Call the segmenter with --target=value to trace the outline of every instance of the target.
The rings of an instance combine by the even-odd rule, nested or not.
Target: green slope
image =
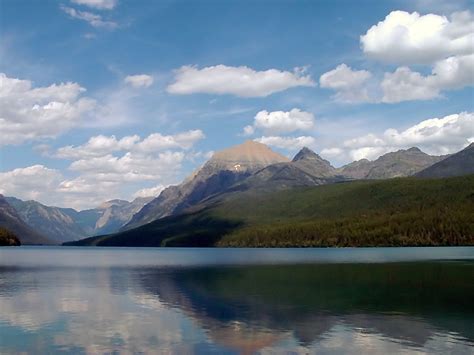
[[[200,209],[195,209],[193,213],[165,218],[132,230],[112,235],[91,238],[77,242],[71,245],[159,246],[272,246],[387,246],[410,245],[474,245],[474,175],[443,179],[404,178],[379,181],[359,181],[288,190],[271,193],[261,193],[254,191],[230,194],[208,202]]]

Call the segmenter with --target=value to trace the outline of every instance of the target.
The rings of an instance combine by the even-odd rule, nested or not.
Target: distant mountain
[[[457,153],[452,155],[445,159],[423,170],[416,175],[420,177],[436,178],[454,176],[459,176],[463,175],[474,174],[474,143],[471,143],[469,146]]]
[[[87,236],[85,232],[75,221],[68,212],[62,208],[46,206],[36,201],[25,201],[12,197],[6,197],[7,202],[17,211],[23,221],[35,230],[48,237],[61,243],[63,242],[75,240],[83,238]]]
[[[406,150],[399,150],[395,152],[391,152],[381,156],[377,160],[371,161],[365,159],[351,163],[339,169],[338,172],[345,177],[355,179],[386,179],[390,178],[411,176],[432,165],[446,158],[446,156],[432,156],[422,152],[419,148],[413,147]]]
[[[151,201],[154,197],[148,197],[146,198],[137,198],[131,202],[123,200],[114,200],[108,201],[98,207],[96,210],[100,212],[100,216],[95,223],[93,235],[112,233],[118,231],[123,226],[130,221],[134,214],[143,208],[144,205]]]
[[[63,208],[46,206],[34,200],[25,201],[12,197],[4,197],[9,205],[14,208],[23,222],[36,231],[43,235],[60,243],[81,239],[93,235],[112,233],[117,231],[132,218],[132,216],[153,198],[138,198],[131,202],[123,200],[113,200],[105,202],[97,208],[81,211],[77,211],[70,208]]]
[[[3,195],[0,195],[0,226],[8,230],[14,234],[18,237],[22,244],[53,244],[58,243],[45,236],[28,225],[24,222],[14,207],[11,206],[4,197]]]
[[[243,180],[252,174],[269,165],[282,162],[288,162],[287,158],[273,151],[264,144],[249,140],[241,144],[215,153],[212,158],[180,185],[168,187],[156,198],[142,208],[123,229],[130,229],[150,222],[160,218],[178,213],[212,195],[223,191],[238,182]]]

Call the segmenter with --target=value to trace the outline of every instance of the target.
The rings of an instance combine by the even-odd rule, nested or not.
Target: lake
[[[310,353],[327,354],[356,353],[409,353],[474,354],[474,247],[448,248],[271,249],[196,249],[33,247],[0,248],[0,354],[91,353],[249,354],[258,352],[264,354]]]

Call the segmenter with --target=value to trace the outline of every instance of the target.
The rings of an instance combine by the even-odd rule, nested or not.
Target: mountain
[[[83,238],[87,236],[85,232],[75,221],[68,212],[62,208],[46,206],[36,201],[25,201],[12,197],[5,197],[6,201],[16,210],[23,221],[35,230],[48,237],[61,243],[63,242],[75,240]]]
[[[36,231],[45,236],[61,243],[81,239],[93,235],[112,233],[117,231],[132,218],[132,216],[153,198],[138,198],[131,202],[123,200],[113,200],[105,202],[96,208],[82,211],[77,211],[70,208],[63,208],[46,206],[34,200],[25,201],[12,197],[4,197],[9,205],[14,208],[23,222]]]
[[[103,210],[97,209],[89,209],[80,211],[70,208],[65,208],[61,210],[73,219],[76,225],[83,231],[86,236],[90,236],[95,234],[95,227],[97,222],[103,214]]]
[[[312,186],[325,184],[339,181],[343,178],[337,175],[337,170],[331,164],[309,149],[304,146],[296,155],[291,162],[278,163],[270,165],[258,171],[235,186],[230,190],[245,190],[256,189],[269,191],[300,186]]]
[[[377,160],[371,161],[365,159],[351,163],[339,169],[338,172],[345,177],[355,179],[386,179],[390,178],[411,176],[432,165],[446,158],[446,156],[431,156],[423,152],[419,148],[413,147],[406,150],[399,150],[395,152],[391,152],[381,156]]]
[[[160,195],[142,208],[123,229],[130,229],[150,222],[160,218],[178,213],[210,196],[223,191],[238,182],[243,180],[252,174],[269,165],[282,162],[289,162],[287,158],[273,151],[264,144],[249,140],[243,143],[215,153],[201,168],[179,185],[166,188]]]
[[[185,213],[162,218],[137,228],[109,235],[95,237],[75,242],[69,245],[125,246],[191,246],[208,247],[212,246],[255,247],[398,246],[474,245],[474,221],[472,214],[474,207],[474,175],[439,179],[422,179],[410,177],[397,179],[353,181],[315,186],[281,190],[269,193],[251,190],[233,194],[217,195]]]
[[[20,216],[16,210],[6,200],[3,195],[0,195],[0,226],[8,230],[14,234],[18,237],[22,244],[55,244],[55,242],[34,229],[25,223]]]
[[[134,214],[143,208],[144,205],[151,201],[154,197],[149,197],[147,198],[137,198],[131,202],[123,200],[114,200],[108,201],[98,207],[96,210],[100,211],[100,216],[97,220],[94,227],[94,235],[112,233],[118,231],[123,226],[130,221]]]
[[[470,174],[474,174],[474,143],[471,143],[469,146],[457,153],[452,155],[441,161],[423,170],[416,175],[420,177],[435,178],[454,176],[458,176]]]
[[[306,147],[304,147],[296,154],[291,163],[296,166],[302,170],[313,176],[322,177],[333,177],[337,172],[335,168],[330,164],[330,162],[322,158],[317,154],[311,150]]]

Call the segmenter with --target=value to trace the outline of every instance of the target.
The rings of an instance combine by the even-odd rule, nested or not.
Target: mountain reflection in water
[[[147,266],[62,267],[46,266],[30,267],[0,266],[0,353],[46,353],[50,352],[97,353],[111,352],[130,353],[144,352],[195,353],[249,353],[297,352],[306,353],[389,352],[472,353],[474,346],[474,304],[474,262],[468,261],[435,261],[367,264],[351,263],[288,265],[191,266],[183,267]]]

